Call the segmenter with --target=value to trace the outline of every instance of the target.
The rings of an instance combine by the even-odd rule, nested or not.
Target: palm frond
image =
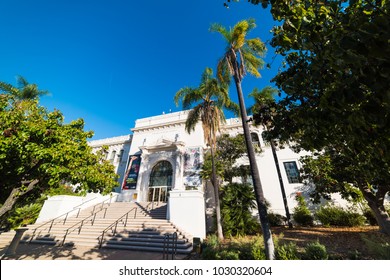
[[[182,102],[182,106],[184,110],[190,109],[194,103],[200,102],[201,98],[197,89],[189,87],[186,87],[181,89],[175,94],[174,101],[177,107],[179,105],[180,101]]]
[[[20,89],[21,89],[27,86],[28,85],[29,85],[28,81],[23,77],[21,76],[17,76],[17,84]]]
[[[190,133],[195,130],[196,124],[198,123],[201,116],[202,110],[202,104],[199,104],[189,111],[185,125],[185,128],[188,133]]]
[[[213,70],[210,68],[208,67],[207,66],[202,74],[201,79],[201,84],[203,84],[207,83],[207,81],[211,80],[213,77]]]
[[[231,77],[231,76],[233,73],[226,56],[224,56],[218,61],[217,68],[217,76],[219,81],[223,84],[227,86],[230,85]]]
[[[0,90],[4,92],[5,93],[10,94],[14,96],[16,96],[18,91],[18,89],[13,86],[9,84],[4,82],[0,82]]]
[[[262,67],[263,69],[264,62],[262,59],[256,56],[252,53],[248,51],[244,50],[243,50],[241,54],[243,57],[244,66],[245,66],[247,72],[255,76],[255,77],[259,77],[261,76],[259,71]]]
[[[243,20],[239,22],[233,27],[232,34],[232,40],[231,40],[233,47],[234,45],[235,50],[238,50],[240,48],[245,44],[246,40],[246,36],[249,31],[256,27],[255,20],[253,19],[246,19],[248,20]]]
[[[209,30],[211,32],[216,32],[221,34],[225,40],[229,43],[231,43],[232,38],[232,34],[230,30],[228,30],[222,25],[218,23],[212,23]]]
[[[264,56],[267,50],[265,45],[259,38],[255,38],[253,39],[247,39],[246,42],[247,47],[251,50],[252,53],[258,56]]]

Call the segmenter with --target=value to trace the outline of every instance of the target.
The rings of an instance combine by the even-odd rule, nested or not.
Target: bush
[[[286,218],[282,215],[276,213],[270,212],[268,212],[268,219],[270,226],[282,226],[286,224]]]
[[[39,215],[40,211],[42,207],[42,204],[37,203],[34,203],[21,207],[15,209],[12,214],[8,219],[8,221],[10,225],[13,229],[17,228],[21,226],[24,226],[35,223],[35,222]]]
[[[280,260],[299,260],[298,253],[297,245],[294,243],[290,242],[285,244],[277,246],[275,250],[275,259]]]
[[[316,213],[317,218],[323,225],[328,226],[347,226],[351,227],[364,225],[366,220],[364,216],[358,213],[351,210],[346,210],[341,207],[336,206],[332,205],[328,205],[320,208]]]
[[[258,236],[250,239],[246,238],[239,238],[231,239],[229,243],[225,240],[223,244],[219,242],[215,235],[214,235],[207,238],[204,243],[204,247],[202,251],[201,258],[205,260],[266,260],[265,250],[263,245],[262,238]]]
[[[386,260],[390,260],[390,243],[389,243],[385,241],[380,238],[370,238],[364,235],[362,237],[370,253],[374,255],[376,260],[377,259]]]
[[[256,207],[255,202],[254,204],[255,199],[253,187],[248,184],[231,183],[223,187],[223,190],[221,202],[221,211],[224,234],[229,237],[234,236],[243,236],[248,234],[251,235],[258,233],[260,230],[260,224],[252,215],[251,209]]]
[[[328,258],[328,254],[325,246],[321,244],[318,241],[313,243],[308,244],[305,248],[304,259],[307,260],[327,260]]]
[[[294,209],[293,215],[292,215],[294,220],[298,225],[305,226],[312,226],[314,220],[309,209],[308,208],[306,203],[302,195],[301,194],[297,194],[295,198],[298,203],[298,204]]]
[[[240,255],[238,251],[236,251],[222,250],[218,255],[220,260],[240,260]]]

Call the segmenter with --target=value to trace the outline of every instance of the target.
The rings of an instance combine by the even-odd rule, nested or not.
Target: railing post
[[[81,230],[82,226],[83,228],[84,219],[83,221],[82,219],[81,224],[79,228],[78,234],[80,234]]]
[[[67,229],[62,242],[61,246],[63,246],[65,242],[69,229]]]
[[[99,249],[101,249],[104,237],[105,231],[103,231],[101,239],[99,243]]]
[[[78,208],[78,212],[76,216],[76,218],[78,218],[80,213],[81,208]]]
[[[116,235],[116,233],[118,221],[117,221],[115,225],[115,227],[113,235]]]
[[[33,239],[35,235],[37,229],[34,229],[32,236],[29,241],[30,244]]]
[[[49,228],[48,233],[50,233],[52,227],[55,220],[53,219]]]
[[[91,222],[91,225],[92,227],[96,218],[97,213],[95,213],[93,218]]]
[[[105,207],[105,212],[103,218],[104,220],[106,217],[107,207],[106,209]]]

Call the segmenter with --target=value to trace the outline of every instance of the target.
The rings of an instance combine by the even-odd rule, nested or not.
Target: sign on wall
[[[124,180],[122,187],[122,189],[126,190],[127,189],[136,189],[137,181],[140,167],[141,159],[141,155],[131,155],[129,158],[129,164],[128,169],[126,172]]]
[[[184,155],[184,184],[187,186],[200,186],[202,183],[200,175],[201,165],[201,148],[199,147],[193,147],[191,148],[187,148]]]

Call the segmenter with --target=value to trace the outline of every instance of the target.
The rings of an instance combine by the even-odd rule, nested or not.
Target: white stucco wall
[[[112,193],[109,195],[103,196],[97,193],[88,193],[85,197],[78,196],[74,196],[62,195],[50,197],[46,200],[42,208],[36,223],[47,221],[58,217],[66,213],[70,212],[68,216],[69,217],[77,215],[78,209],[82,210],[92,206],[106,201],[111,198],[112,203],[117,200],[118,193]]]
[[[204,193],[200,191],[194,190],[189,191],[171,191],[169,199],[169,220],[173,223],[180,229],[187,233],[193,237],[198,237],[204,239],[206,235],[205,207]]]

